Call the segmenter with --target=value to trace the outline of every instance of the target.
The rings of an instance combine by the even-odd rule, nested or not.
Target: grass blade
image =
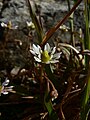
[[[43,31],[39,21],[38,20],[35,13],[32,8],[30,1],[31,0],[28,0],[29,9],[31,17],[36,29],[38,37],[39,43],[41,43],[43,38]]]
[[[87,79],[87,83],[85,89],[84,94],[82,98],[82,102],[81,115],[81,120],[87,120],[88,119],[88,115],[90,111],[90,105],[89,101],[90,97],[90,68],[88,74]]]

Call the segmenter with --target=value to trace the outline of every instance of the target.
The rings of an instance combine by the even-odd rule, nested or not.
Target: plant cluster
[[[84,0],[85,10],[85,33],[82,33],[81,27],[76,36],[74,28],[73,21],[73,14],[75,10],[83,0],[74,0],[74,4],[72,8],[70,6],[70,2],[71,1],[67,0],[68,4],[69,11],[66,16],[53,27],[45,34],[42,27],[40,17],[38,21],[36,14],[33,10],[31,5],[30,0],[27,0],[31,17],[33,22],[26,21],[26,26],[24,30],[19,28],[19,26],[13,26],[11,22],[5,23],[1,23],[1,27],[2,33],[0,39],[0,105],[2,109],[0,112],[0,116],[2,120],[5,120],[5,115],[2,114],[8,110],[7,106],[15,107],[15,105],[21,105],[20,111],[17,112],[12,109],[11,114],[7,113],[13,117],[6,120],[32,120],[36,119],[37,120],[89,120],[89,115],[90,107],[89,109],[90,102],[89,104],[90,94],[90,59],[89,61],[90,52],[90,4],[89,0]],[[57,37],[54,42],[52,46],[50,39],[59,28],[65,34],[69,30],[71,38],[70,43],[60,42]],[[64,25],[65,21],[72,16],[72,19],[69,20],[70,26],[68,27]],[[79,37],[78,43],[76,43],[75,36]],[[17,37],[19,33],[23,33],[23,36]],[[21,109],[26,110],[23,113]],[[35,43],[34,39],[38,39]],[[26,107],[22,107],[23,103]],[[34,36],[36,32],[38,35]]]

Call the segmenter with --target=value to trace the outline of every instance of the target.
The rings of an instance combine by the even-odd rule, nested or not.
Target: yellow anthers
[[[44,50],[41,55],[41,61],[44,62],[48,62],[50,59],[50,55],[49,57],[48,51]]]
[[[7,25],[7,28],[11,29],[12,28],[12,24],[10,20]]]

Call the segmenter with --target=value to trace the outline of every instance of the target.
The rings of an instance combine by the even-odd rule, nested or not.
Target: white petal
[[[33,43],[33,50],[36,54],[39,48],[35,45]]]
[[[18,27],[19,26],[14,26],[13,29],[17,29]]]
[[[40,51],[41,49],[41,48],[38,44],[37,47]]]
[[[50,63],[56,63],[60,61],[57,60],[51,60]]]
[[[53,54],[50,55],[50,61],[53,57]]]
[[[62,53],[58,53],[54,54],[52,59],[59,59],[61,54]]]
[[[7,77],[5,80],[5,83],[9,83],[9,79]]]
[[[38,48],[37,47],[34,43],[33,46],[33,50],[36,51],[37,51]]]
[[[7,95],[9,93],[7,91],[3,91],[2,94]]]
[[[43,62],[41,63],[50,64],[50,61],[46,62]]]
[[[41,54],[38,54],[38,57],[41,61]]]
[[[9,92],[13,90],[12,88],[8,88],[7,91]]]
[[[46,64],[50,64],[50,61],[49,61],[47,62],[46,63]]]
[[[56,49],[56,47],[54,47],[51,53],[51,55],[55,53]]]
[[[6,79],[2,84],[2,86],[7,86],[9,83],[9,81],[6,77]]]
[[[7,89],[11,89],[15,86],[8,86],[10,87],[6,87]]]
[[[7,27],[7,24],[6,24],[2,22],[1,25],[3,27]]]
[[[27,26],[30,27],[32,24],[31,20],[30,22],[26,21]]]
[[[33,50],[36,54],[40,54],[41,50],[41,48],[38,44],[36,47],[33,43]]]
[[[29,51],[34,55],[35,55],[35,51],[31,50]]]
[[[37,62],[41,62],[41,59],[37,58],[39,57],[34,56],[34,58]]]
[[[47,43],[44,48],[44,50],[49,51],[47,52],[51,52],[51,49],[49,44]]]

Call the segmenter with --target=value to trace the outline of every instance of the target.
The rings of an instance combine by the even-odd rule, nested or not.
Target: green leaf
[[[88,115],[90,111],[90,69],[88,75],[87,80],[87,84],[85,88],[84,95],[82,98],[82,102],[81,115],[81,120],[87,120],[88,119]]]
[[[53,108],[52,103],[50,99],[48,99],[49,94],[47,89],[46,88],[44,99],[44,103],[48,111],[49,115],[49,120],[59,120],[57,115]]]
[[[50,101],[49,97],[50,99],[48,89],[46,88],[44,99],[44,103],[49,113],[49,120],[58,120],[58,116],[54,110],[53,107],[51,100]],[[54,84],[55,86],[56,82],[55,77],[52,72],[50,68],[50,65],[46,65],[45,68],[46,74],[47,72],[48,77]]]

